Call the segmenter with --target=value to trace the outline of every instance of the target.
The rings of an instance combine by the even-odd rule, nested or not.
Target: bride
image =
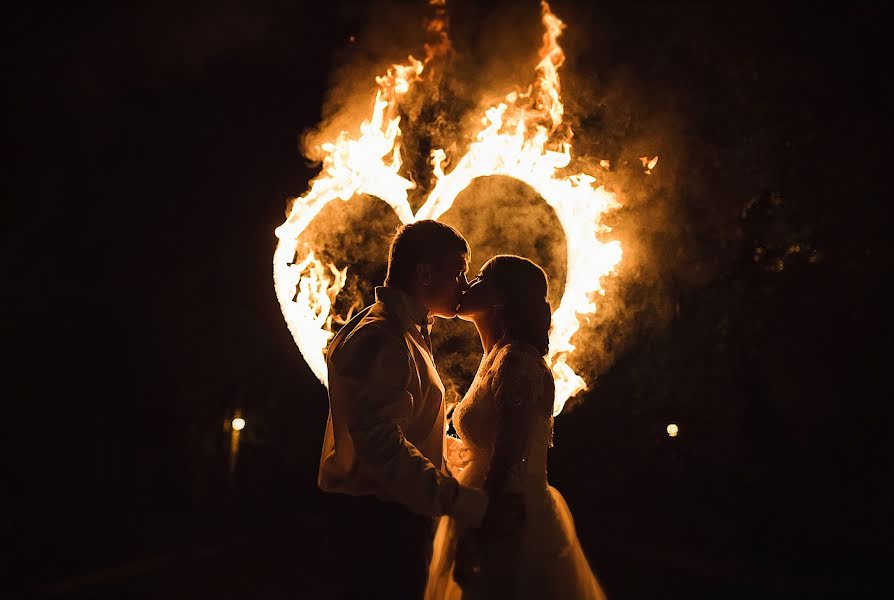
[[[546,361],[551,313],[547,299],[547,277],[543,270],[529,259],[501,254],[487,262],[464,296],[458,311],[460,317],[475,322],[485,353],[471,387],[455,411],[453,422],[469,460],[457,463],[448,452],[448,465],[461,483],[487,491],[490,501],[481,528],[465,531],[451,516],[439,518],[425,595],[426,600],[515,598],[548,599],[604,599],[603,593],[592,572],[575,533],[572,515],[561,494],[547,483],[547,453],[552,441],[554,382]]]

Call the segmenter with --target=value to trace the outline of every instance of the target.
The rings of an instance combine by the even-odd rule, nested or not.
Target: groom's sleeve
[[[451,514],[464,521],[480,522],[487,501],[481,493],[459,485],[455,479],[445,475],[406,438],[403,431],[412,416],[414,398],[407,390],[410,380],[415,374],[405,342],[391,333],[374,326],[367,326],[355,333],[340,349],[340,356],[332,359],[341,379],[346,385],[344,402],[347,408],[348,428],[359,460],[376,478],[378,496],[385,500],[399,502],[415,513],[431,516]]]

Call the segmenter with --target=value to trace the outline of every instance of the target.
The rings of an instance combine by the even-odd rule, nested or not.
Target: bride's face
[[[488,280],[484,274],[479,273],[477,277],[469,283],[469,290],[461,296],[460,304],[457,310],[457,315],[464,320],[475,321],[492,314],[498,306],[503,303],[498,289]]]

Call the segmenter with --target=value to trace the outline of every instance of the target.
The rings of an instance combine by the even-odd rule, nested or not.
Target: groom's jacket
[[[376,302],[359,313],[344,326],[331,342],[327,352],[330,410],[323,446],[318,481],[322,490],[357,495],[373,494],[383,500],[399,502],[415,513],[432,516],[451,514],[464,521],[479,522],[487,502],[480,492],[461,486],[443,470],[444,416],[444,388],[434,365],[428,341],[428,311],[404,293],[392,287],[377,287]]]

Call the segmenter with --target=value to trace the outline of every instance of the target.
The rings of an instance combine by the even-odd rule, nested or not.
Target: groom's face
[[[422,288],[424,296],[423,301],[432,315],[444,318],[452,318],[456,316],[461,296],[468,288],[466,277],[468,266],[468,256],[462,252],[447,256],[440,264],[428,265],[424,277],[426,285]]]
[[[505,300],[500,294],[498,290],[482,272],[469,283],[469,290],[464,295],[458,308],[458,315],[462,320],[475,321],[487,314],[493,312],[495,306],[503,304]]]

